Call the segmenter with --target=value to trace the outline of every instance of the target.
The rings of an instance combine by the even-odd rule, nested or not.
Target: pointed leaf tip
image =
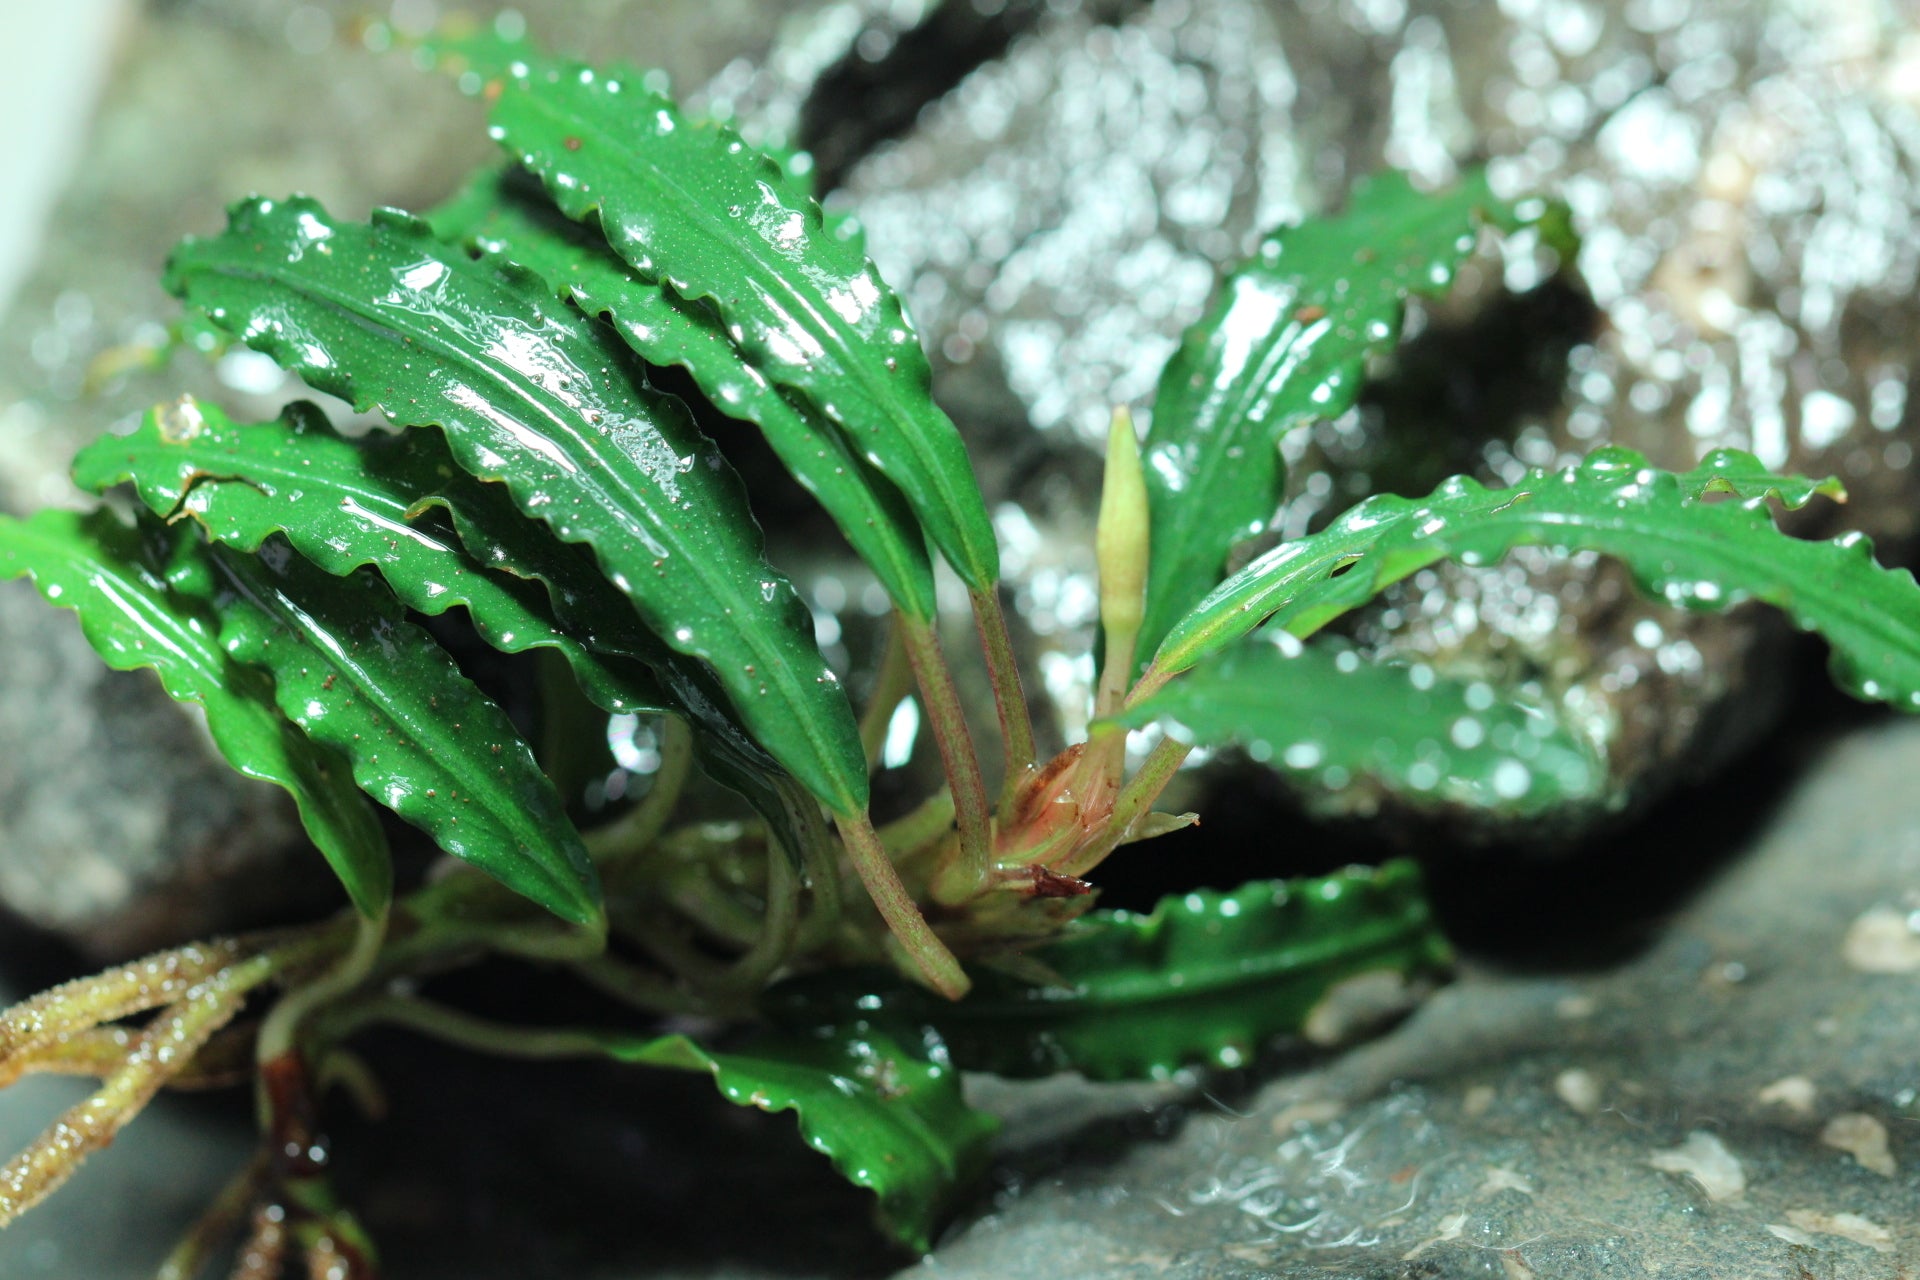
[[[628,595],[649,629],[677,651],[710,665],[738,716],[779,761],[835,812],[859,812],[869,786],[853,711],[814,639],[812,620],[788,580],[768,565],[738,477],[677,401],[653,389],[614,333],[559,302],[533,273],[478,260],[436,239],[419,219],[383,211],[370,223],[340,222],[307,197],[247,202],[225,235],[182,244],[169,262],[167,285],[219,325],[280,361],[314,386],[407,426],[441,426],[457,462],[481,481],[501,481],[523,514],[545,522],[561,541],[588,545],[606,577]]]

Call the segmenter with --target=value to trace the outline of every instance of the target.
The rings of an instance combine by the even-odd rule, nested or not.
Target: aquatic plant
[[[384,1024],[506,1056],[582,1056],[709,1074],[734,1103],[796,1112],[804,1138],[876,1198],[883,1228],[920,1250],[981,1169],[994,1122],[962,1099],[959,1071],[1133,1077],[1243,1061],[1355,975],[1438,976],[1448,959],[1409,863],[1168,899],[1150,914],[1095,910],[1094,873],[1116,850],[1190,823],[1152,808],[1193,746],[1237,744],[1314,785],[1351,781],[1506,810],[1547,810],[1602,786],[1594,745],[1528,695],[1367,661],[1313,637],[1387,586],[1439,560],[1488,561],[1521,544],[1596,551],[1620,559],[1652,595],[1694,610],[1762,599],[1827,637],[1844,687],[1906,709],[1920,705],[1920,592],[1858,539],[1799,541],[1776,528],[1772,511],[1839,495],[1838,484],[1772,475],[1748,455],[1720,451],[1678,474],[1616,449],[1494,489],[1456,478],[1422,498],[1381,495],[1228,571],[1280,501],[1282,437],[1353,403],[1369,359],[1394,347],[1408,296],[1442,294],[1484,236],[1527,235],[1569,267],[1576,248],[1563,208],[1541,198],[1501,199],[1478,172],[1435,194],[1388,173],[1357,189],[1343,212],[1267,235],[1166,366],[1145,440],[1115,411],[1098,526],[1101,640],[1088,738],[1042,760],[998,593],[998,546],[959,431],[930,397],[928,366],[900,302],[868,262],[857,224],[822,213],[798,155],[770,155],[681,110],[645,72],[596,69],[481,37],[432,45],[433,56],[488,99],[506,159],[424,218],[387,209],[354,223],[303,197],[242,200],[222,234],[180,245],[164,276],[200,338],[247,345],[396,431],[344,434],[311,404],[256,424],[184,398],[82,451],[75,479],[134,502],[0,521],[0,566],[71,611],[109,665],[154,670],[171,696],[202,708],[213,743],[239,771],[285,788],[352,907],[324,923],[183,947],[45,992],[0,1016],[0,1083],[47,1070],[100,1077],[101,1088],[0,1171],[0,1225],[35,1205],[167,1085],[251,1079],[259,1094],[262,1148],[161,1271],[191,1278],[236,1234],[260,1276],[302,1255],[318,1274],[373,1275],[375,1249],[329,1182],[318,1121],[328,1086],[370,1087],[353,1037]],[[750,425],[833,520],[892,601],[884,652],[857,702],[821,654],[811,616],[765,553],[744,485],[702,424]],[[493,955],[596,988],[631,1012],[593,1026],[507,1025],[423,996],[414,982]],[[604,737],[609,715],[648,725],[658,758],[632,806],[584,832],[569,744]],[[457,609],[483,644],[539,663],[546,698],[536,747],[421,621]],[[1004,774],[991,786],[948,658],[935,557],[964,585],[991,685]],[[925,712],[946,785],[887,822],[874,819],[870,781],[887,727],[909,697]],[[402,893],[372,799],[408,821],[453,861]],[[708,1044],[656,1026],[685,1013],[732,1029]],[[722,790],[752,821],[699,823]]]

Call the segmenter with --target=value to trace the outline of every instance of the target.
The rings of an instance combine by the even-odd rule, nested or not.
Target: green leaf
[[[86,515],[48,509],[22,521],[0,516],[0,578],[30,574],[46,600],[77,613],[88,642],[114,670],[154,669],[170,698],[201,705],[215,749],[243,775],[278,785],[291,794],[307,832],[341,880],[357,909],[369,917],[380,915],[392,898],[393,876],[388,845],[370,806],[355,788],[349,765],[334,751],[305,737],[276,707],[271,681],[261,672],[234,662],[220,646],[213,617],[166,585],[169,572],[204,557],[205,547],[189,532],[146,526],[131,529],[105,511]]]
[[[918,1049],[858,1021],[809,1036],[767,1037],[740,1053],[715,1053],[680,1035],[644,1041],[609,1037],[607,1052],[625,1062],[710,1073],[729,1102],[770,1112],[795,1111],[804,1140],[852,1182],[877,1193],[880,1226],[901,1243],[923,1254],[930,1249],[932,1233],[986,1166],[989,1143],[999,1125],[994,1118],[965,1105],[958,1073],[936,1046]]]
[[[1839,495],[1838,483],[1772,476],[1750,454],[1719,450],[1690,473],[1656,471],[1633,451],[1608,447],[1560,473],[1535,472],[1513,487],[1490,490],[1467,478],[1450,479],[1424,500],[1380,495],[1360,503],[1321,532],[1273,550],[1228,580],[1173,629],[1151,664],[1159,677],[1181,672],[1269,619],[1301,638],[1375,596],[1381,589],[1443,558],[1486,564],[1519,544],[1596,551],[1621,559],[1644,591],[1679,607],[1717,611],[1749,597],[1781,607],[1799,627],[1821,633],[1832,647],[1835,678],[1855,696],[1920,709],[1920,594],[1910,573],[1877,565],[1869,541],[1854,533],[1829,542],[1795,539],[1775,527],[1767,501],[1799,508],[1818,494]]]
[[[447,851],[564,919],[592,926],[602,919],[598,878],[555,790],[502,710],[476,688],[430,635],[408,622],[392,594],[368,574],[331,578],[276,540],[251,557],[221,547],[171,578],[174,589],[208,602],[220,616],[220,643],[234,659],[272,672],[276,702],[310,737],[348,757],[360,788],[427,833]]]
[[[1493,197],[1482,170],[1473,170],[1453,189],[1436,193],[1417,192],[1404,175],[1389,171],[1357,185],[1344,212],[1276,231],[1226,281],[1207,315],[1190,327],[1161,375],[1146,445],[1151,517],[1151,565],[1146,617],[1139,642],[1143,656],[1221,579],[1230,549],[1263,530],[1282,499],[1286,476],[1279,443],[1291,430],[1345,412],[1357,399],[1368,358],[1397,345],[1408,296],[1443,296],[1485,225],[1507,231],[1538,224],[1559,249],[1572,252],[1563,208],[1537,199],[1508,204]]]
[[[1252,882],[1230,893],[1195,892],[1163,900],[1151,914],[1097,910],[1080,919],[1063,940],[1028,954],[1059,977],[1054,984],[1031,985],[1001,973],[977,970],[970,996],[950,1005],[879,971],[794,981],[768,993],[768,1012],[789,1025],[828,1023],[856,1014],[884,1027],[933,1027],[959,1067],[1029,1078],[1072,1068],[1094,1079],[1159,1078],[1189,1063],[1243,1066],[1270,1037],[1303,1029],[1310,1013],[1335,986],[1352,977],[1383,970],[1412,977],[1437,973],[1447,964],[1450,952],[1432,922],[1414,864],[1396,861],[1376,869],[1355,868],[1318,880]]]
[[[998,553],[993,530],[959,433],[931,399],[929,366],[898,299],[863,255],[857,240],[826,228],[818,204],[793,185],[774,161],[725,128],[695,124],[641,80],[559,61],[522,61],[510,67],[491,115],[495,136],[542,181],[564,214],[578,221],[596,218],[613,250],[644,279],[664,284],[685,301],[710,304],[735,345],[768,381],[805,399],[904,495],[927,532],[971,588],[989,590],[998,578]]]
[[[615,713],[671,710],[672,702],[633,657],[600,656],[560,627],[552,617],[545,591],[533,582],[490,571],[470,556],[455,535],[425,518],[432,505],[484,506],[479,483],[456,467],[439,433],[428,429],[349,440],[337,434],[317,408],[300,402],[288,407],[278,421],[241,426],[216,407],[187,400],[151,409],[131,435],[102,437],[80,452],[73,465],[76,484],[97,492],[130,480],[151,511],[168,520],[191,514],[215,541],[254,552],[272,535],[282,533],[305,558],[338,577],[373,564],[407,607],[430,617],[463,605],[483,640],[506,654],[545,646],[560,651],[593,703]],[[629,630],[640,623],[624,599],[613,596]],[[617,613],[598,629],[603,632],[621,624]],[[517,511],[507,518],[524,525]]]
[[[225,235],[182,243],[168,265],[168,288],[314,385],[404,425],[440,425],[460,466],[485,481],[502,481],[521,511],[546,522],[561,540],[589,544],[606,576],[628,594],[647,626],[674,649],[711,664],[739,717],[760,743],[837,814],[859,812],[868,796],[865,763],[851,707],[814,643],[811,619],[788,580],[769,567],[737,477],[676,401],[649,388],[617,338],[607,328],[555,302],[541,279],[522,269],[477,261],[434,238],[425,224],[395,211],[377,211],[371,224],[336,223],[311,199],[255,200],[236,205]]]
[[[481,483],[455,466],[439,432],[427,429],[350,440],[339,436],[313,406],[295,403],[278,422],[238,426],[215,406],[184,402],[155,408],[129,437],[104,437],[82,451],[75,463],[76,482],[97,491],[131,479],[148,506],[164,518],[190,513],[219,541],[252,552],[274,533],[284,533],[301,554],[336,576],[373,563],[408,607],[431,616],[464,604],[483,639],[505,653],[550,646],[564,654],[586,694],[603,709],[619,712],[674,711],[696,727],[700,759],[710,775],[745,796],[783,832],[787,818],[768,777],[780,769],[736,722],[706,669],[662,645],[577,545],[558,542],[539,524],[522,516],[500,486]],[[463,548],[422,518],[433,505],[447,507]]]
[[[1495,690],[1486,683],[1437,678],[1432,669],[1369,663],[1351,650],[1314,644],[1291,653],[1261,637],[1249,637],[1112,719],[1135,728],[1165,717],[1202,745],[1242,744],[1255,759],[1337,791],[1367,785],[1428,805],[1443,804],[1529,816],[1569,803],[1595,803],[1605,794],[1606,770],[1591,745],[1565,724],[1545,702]]]
[[[589,315],[604,316],[632,349],[653,365],[685,367],[712,401],[729,415],[755,423],[796,480],[819,500],[857,553],[873,569],[899,608],[913,617],[930,621],[936,609],[932,568],[922,531],[895,486],[853,453],[836,428],[823,420],[807,403],[770,384],[731,342],[714,310],[637,277],[595,233],[562,217],[539,193],[518,187],[513,172],[486,171],[452,200],[426,216],[440,238],[502,256],[532,270]]]

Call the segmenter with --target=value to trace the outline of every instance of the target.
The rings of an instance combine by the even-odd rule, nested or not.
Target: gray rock
[[[1919,816],[1905,781],[1920,764],[1920,726],[1897,724],[1858,734],[1831,751],[1737,862],[1632,962],[1594,975],[1532,977],[1472,966],[1392,1033],[1230,1104],[1202,1102],[1177,1136],[1044,1171],[945,1242],[931,1271],[959,1280],[974,1277],[1356,1277],[1825,1276],[1879,1280],[1920,1264],[1920,1146],[1914,1143],[1920,1083],[1910,1050],[1920,996]]]
[[[867,221],[875,259],[905,293],[936,363],[936,390],[978,442],[991,492],[1026,509],[1006,516],[1010,584],[1049,663],[1058,718],[1074,737],[1092,673],[1062,676],[1091,638],[1089,492],[1059,492],[1104,436],[1109,403],[1144,405],[1181,328],[1198,314],[1221,267],[1248,252],[1259,231],[1337,204],[1353,179],[1390,164],[1441,182],[1469,157],[1490,157],[1497,188],[1564,194],[1587,238],[1580,262],[1590,301],[1550,287],[1526,301],[1505,293],[1537,285],[1542,265],[1525,249],[1482,261],[1449,304],[1414,316],[1415,341],[1361,408],[1287,443],[1294,490],[1275,527],[1294,535],[1374,489],[1421,493],[1455,470],[1510,482],[1531,465],[1563,465],[1603,443],[1625,444],[1680,469],[1719,445],[1753,449],[1768,465],[1844,477],[1855,497],[1842,516],[1823,506],[1801,524],[1808,532],[1862,528],[1895,555],[1914,533],[1912,457],[1920,426],[1908,395],[1920,238],[1920,134],[1911,34],[1891,10],[1686,0],[1671,4],[1273,4],[1260,0],[1163,0],[1112,16],[1069,4],[926,111],[913,131],[856,166],[842,195]],[[1535,553],[1489,569],[1434,568],[1399,588],[1357,623],[1363,646],[1395,661],[1427,661],[1458,677],[1537,686],[1606,750],[1615,780],[1602,810],[1640,801],[1723,760],[1770,722],[1781,643],[1770,614],[1690,615],[1641,601],[1593,557]]]
[[[295,856],[298,824],[269,787],[244,785],[213,749],[201,723],[174,705],[150,674],[109,671],[88,646],[71,614],[51,608],[26,583],[0,583],[0,650],[10,656],[0,667],[0,725],[13,726],[21,738],[0,755],[0,904],[101,958],[131,954],[287,910],[324,893],[328,877],[304,849]]]
[[[1413,1277],[1799,1276],[1883,1280],[1920,1265],[1920,1076],[1911,1053],[1920,1001],[1920,817],[1908,783],[1920,766],[1920,725],[1881,723],[1827,749],[1742,853],[1633,960],[1589,973],[1530,975],[1474,964],[1392,1032],[1333,1057],[1275,1059],[1261,1076],[1154,1087],[969,1081],[974,1098],[1009,1118],[993,1188],[911,1276],[1119,1280],[1132,1277],[1386,1280]],[[867,1204],[795,1140],[790,1121],[729,1108],[697,1080],[500,1062],[388,1043],[375,1054],[395,1093],[391,1125],[346,1124],[337,1147],[346,1188],[386,1241],[393,1280],[797,1276],[881,1275],[887,1258],[863,1229]],[[118,1280],[140,1277],[247,1147],[243,1101],[224,1112],[165,1098],[71,1186],[0,1238],[0,1274]],[[38,1083],[0,1093],[0,1140],[17,1147],[77,1091]]]

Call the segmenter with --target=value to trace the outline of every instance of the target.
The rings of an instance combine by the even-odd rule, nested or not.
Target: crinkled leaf
[[[613,250],[644,279],[664,284],[682,299],[710,305],[737,347],[766,380],[803,398],[902,492],[929,535],[972,589],[989,589],[998,578],[998,556],[994,533],[959,433],[930,397],[930,367],[897,297],[881,279],[856,242],[825,227],[819,206],[783,174],[778,164],[723,127],[696,124],[639,79],[556,60],[523,60],[510,65],[492,112],[494,134],[543,182],[563,213],[576,220],[596,218]]]
[[[1059,977],[1057,983],[1035,985],[976,967],[974,989],[965,1000],[950,1005],[877,971],[798,980],[768,993],[768,1012],[789,1025],[831,1023],[856,1014],[884,1027],[931,1027],[947,1046],[955,1065],[1025,1078],[1073,1068],[1095,1079],[1159,1077],[1193,1062],[1241,1066],[1272,1036],[1302,1030],[1310,1013],[1335,986],[1350,978],[1382,970],[1414,978],[1439,972],[1448,962],[1449,950],[1434,925],[1413,864],[1398,862],[1312,880],[1252,882],[1230,893],[1197,892],[1164,899],[1151,914],[1097,910],[1079,919],[1063,940],[1028,953]]]
[[[1133,727],[1170,719],[1201,745],[1241,744],[1259,761],[1337,790],[1373,786],[1424,805],[1447,804],[1528,816],[1567,803],[1595,803],[1605,792],[1606,772],[1594,749],[1544,703],[1480,683],[1438,678],[1431,668],[1369,663],[1352,651],[1316,644],[1287,651],[1261,637],[1251,637],[1204,662],[1114,719]]]
[[[670,710],[672,702],[633,657],[600,656],[554,621],[545,591],[532,581],[489,570],[471,556],[455,535],[427,517],[433,504],[464,501],[480,484],[456,467],[439,433],[429,429],[351,439],[340,436],[313,405],[294,403],[274,422],[238,425],[217,407],[188,400],[151,409],[131,435],[102,437],[80,452],[73,467],[76,483],[97,492],[130,480],[151,511],[166,519],[191,514],[215,541],[254,552],[272,535],[284,534],[304,557],[336,576],[373,564],[406,606],[429,617],[463,605],[483,640],[507,654],[544,646],[561,652],[592,702],[611,712]],[[608,591],[619,610],[597,630],[639,626],[627,601]]]
[[[804,1140],[852,1182],[877,1193],[879,1222],[897,1241],[921,1253],[929,1250],[933,1231],[952,1209],[957,1197],[985,1171],[989,1143],[998,1126],[995,1118],[966,1106],[958,1073],[939,1053],[890,1036],[858,1021],[808,1036],[766,1037],[738,1053],[716,1053],[681,1035],[645,1040],[609,1037],[606,1050],[621,1061],[710,1073],[729,1102],[770,1112],[795,1111]]]
[[[777,455],[800,483],[820,501],[858,555],[871,566],[898,606],[913,617],[931,620],[935,611],[933,573],[922,531],[894,485],[852,452],[842,435],[805,402],[770,384],[733,344],[713,309],[643,280],[608,248],[605,239],[560,215],[538,191],[517,186],[514,174],[488,171],[426,218],[440,237],[510,259],[538,273],[556,291],[590,315],[603,315],[637,353],[654,366],[683,366],[721,410],[759,426]]]
[[[1536,472],[1512,487],[1490,490],[1465,477],[1448,480],[1424,500],[1381,495],[1364,501],[1319,533],[1274,549],[1228,580],[1173,629],[1152,662],[1161,675],[1183,671],[1269,619],[1302,638],[1375,596],[1381,589],[1443,558],[1486,564],[1519,544],[1601,552],[1622,560],[1644,590],[1676,606],[1714,611],[1750,597],[1782,608],[1798,626],[1828,639],[1836,679],[1855,696],[1920,709],[1920,593],[1910,572],[1880,567],[1866,538],[1853,533],[1831,541],[1797,540],[1775,527],[1767,500],[1798,508],[1819,493],[1838,494],[1837,483],[1772,476],[1749,455],[1724,449],[1683,475],[1658,471],[1632,451],[1609,447],[1561,473]]]
[[[173,592],[165,579],[183,563],[203,560],[205,548],[191,531],[128,527],[107,512],[84,515],[44,509],[25,521],[0,516],[0,578],[29,574],[50,603],[76,611],[89,644],[116,670],[154,669],[170,697],[202,706],[213,745],[241,774],[283,787],[292,795],[305,828],[364,915],[377,916],[392,898],[393,875],[387,843],[370,806],[357,790],[348,763],[329,748],[307,738],[276,707],[272,683],[264,673],[232,661],[219,643],[217,622],[204,607]]]
[[[1482,170],[1473,170],[1453,189],[1435,193],[1417,192],[1403,174],[1386,172],[1357,185],[1344,212],[1273,232],[1255,255],[1228,276],[1207,315],[1190,327],[1160,376],[1146,447],[1151,517],[1151,563],[1146,615],[1139,641],[1143,656],[1221,579],[1232,546],[1262,531],[1280,503],[1286,479],[1279,443],[1290,430],[1346,411],[1359,394],[1367,358],[1397,345],[1408,295],[1442,296],[1485,225],[1508,231],[1539,222],[1563,251],[1570,249],[1562,208],[1537,199],[1510,204],[1493,197]]]
[[[788,581],[768,565],[737,477],[675,399],[652,390],[612,331],[555,301],[539,277],[513,266],[477,261],[434,238],[424,223],[393,211],[377,211],[371,224],[336,222],[313,200],[247,201],[235,207],[226,234],[183,243],[168,264],[167,284],[174,292],[317,387],[406,425],[440,425],[460,466],[483,480],[502,481],[521,510],[546,522],[562,540],[589,544],[607,577],[628,594],[649,628],[675,649],[711,664],[741,721],[778,760],[837,813],[859,812],[868,796],[865,762],[851,708],[814,642],[811,619]]]
[[[431,836],[443,849],[567,920],[592,925],[601,919],[599,882],[557,793],[502,710],[475,687],[431,636],[408,621],[393,594],[366,573],[336,579],[304,561],[277,539],[251,557],[215,545],[208,559],[173,574],[173,587],[210,603],[221,619],[220,643],[234,659],[272,672],[277,705],[313,739],[347,756],[360,787]]]

